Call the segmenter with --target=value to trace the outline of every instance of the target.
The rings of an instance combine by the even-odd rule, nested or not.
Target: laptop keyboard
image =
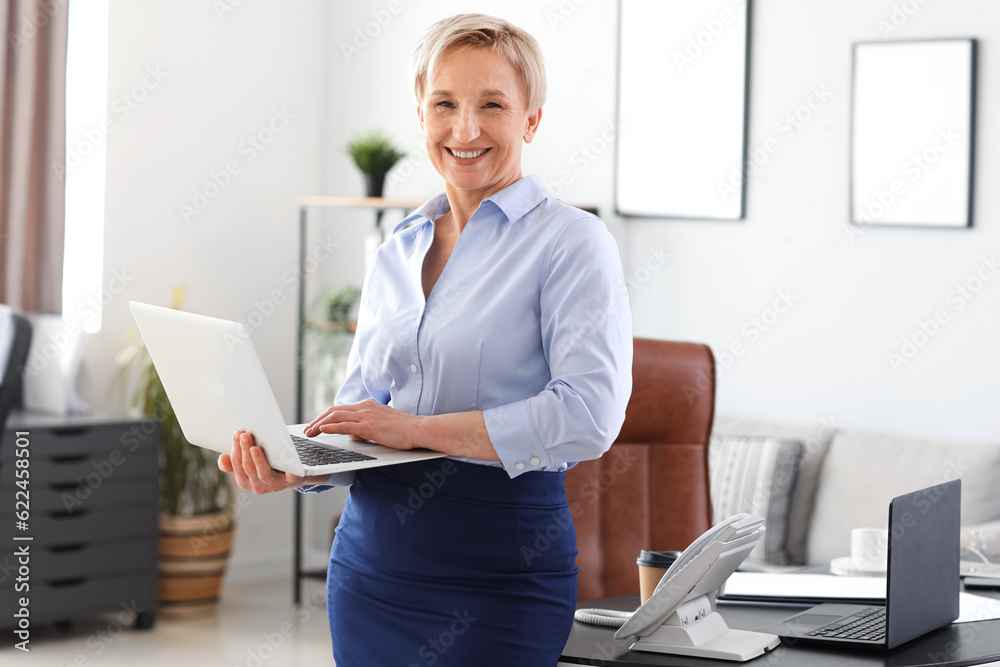
[[[886,619],[884,607],[871,607],[855,614],[844,618],[810,632],[808,636],[827,638],[871,640],[877,641],[885,638],[885,627]]]
[[[306,465],[314,466],[343,463],[367,460],[375,460],[375,457],[362,454],[342,448],[318,445],[303,437],[292,435],[292,440],[302,462]]]

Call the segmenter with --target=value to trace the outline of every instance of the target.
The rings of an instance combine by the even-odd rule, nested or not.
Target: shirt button
[[[530,460],[531,465],[534,466],[538,466],[541,460],[537,457],[532,457]]]
[[[411,362],[410,369],[412,373],[416,373],[418,369],[416,364],[412,363]]]
[[[518,470],[523,470],[525,467],[524,463],[520,462],[518,462],[517,464],[516,462],[515,469]]]

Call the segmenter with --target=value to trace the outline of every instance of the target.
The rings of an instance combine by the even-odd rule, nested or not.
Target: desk
[[[1000,620],[949,625],[890,651],[847,648],[835,648],[802,642],[794,645],[784,642],[770,653],[743,664],[753,667],[804,667],[902,667],[930,665],[955,667],[1000,661]],[[662,665],[691,667],[732,666],[741,663],[680,656],[628,651],[632,640],[614,641],[614,629],[575,622],[559,665],[601,665],[607,667],[633,665]],[[772,607],[720,604],[717,609],[731,628],[755,631],[794,613],[803,607]],[[580,608],[605,608],[631,611],[637,608],[639,601],[638,594],[579,603]],[[1000,598],[998,594],[980,590],[977,594]]]

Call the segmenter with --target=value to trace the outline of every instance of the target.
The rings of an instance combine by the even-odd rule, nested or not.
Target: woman
[[[333,406],[307,426],[304,434],[341,433],[403,449],[423,447],[447,453],[447,458],[324,477],[300,477],[272,470],[249,433],[236,432],[232,454],[220,457],[220,468],[234,472],[239,485],[260,494],[289,488],[312,492],[350,483],[351,490],[332,549],[328,575],[328,606],[335,660],[340,667],[379,665],[555,665],[571,627],[576,598],[575,535],[563,485],[565,469],[574,462],[599,457],[618,435],[631,389],[631,322],[617,246],[601,220],[552,198],[536,176],[521,177],[521,144],[532,142],[541,120],[546,81],[540,51],[532,36],[502,20],[466,13],[434,24],[414,55],[417,113],[432,164],[445,180],[445,190],[404,220],[381,248],[366,279],[346,381]]]

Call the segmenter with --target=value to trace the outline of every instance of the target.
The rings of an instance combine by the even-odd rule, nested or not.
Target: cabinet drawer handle
[[[53,587],[69,587],[78,586],[83,583],[86,579],[85,577],[78,577],[74,578],[57,579],[49,580],[49,585]]]
[[[59,545],[54,545],[47,548],[52,553],[63,553],[83,550],[87,545],[86,541],[79,543]]]
[[[87,508],[81,508],[77,510],[67,511],[68,510],[52,511],[48,512],[49,517],[55,519],[78,518],[88,513]]]
[[[52,434],[60,437],[67,436],[73,436],[87,433],[89,429],[87,426],[70,426],[66,427],[58,427],[51,430]]]
[[[53,491],[67,491],[76,489],[82,485],[76,482],[64,482],[60,483],[50,483],[49,486]]]
[[[71,454],[52,456],[49,459],[54,463],[60,464],[67,463],[73,463],[86,460],[89,456],[85,453],[81,453],[79,454]]]

